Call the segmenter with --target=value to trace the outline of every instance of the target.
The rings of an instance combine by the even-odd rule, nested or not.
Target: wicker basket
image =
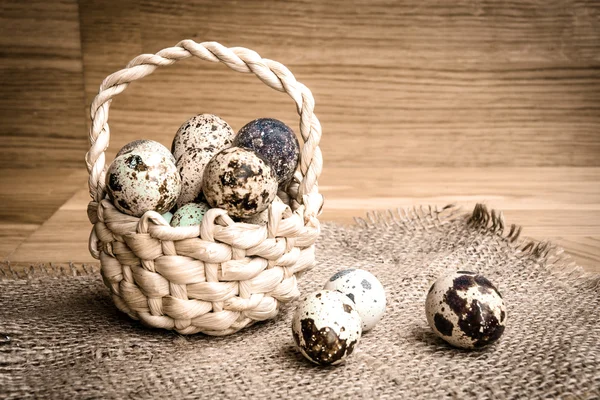
[[[171,329],[183,334],[203,333],[211,335],[225,335],[233,333],[255,322],[275,317],[281,304],[299,297],[296,278],[315,265],[314,244],[320,232],[320,225],[317,217],[323,205],[323,198],[318,192],[317,180],[322,170],[322,156],[318,146],[321,136],[321,125],[313,112],[314,100],[310,90],[295,79],[292,73],[280,63],[262,58],[254,51],[242,47],[228,48],[214,42],[196,43],[190,39],[154,54],[146,54],[136,57],[123,69],[105,78],[91,106],[90,150],[86,155],[91,201],[88,207],[88,215],[93,227],[89,243],[91,255],[100,260],[102,277],[116,305],[120,310],[152,327]],[[237,72],[253,73],[269,87],[287,93],[295,101],[300,120],[300,130],[303,141],[298,169],[286,191],[277,193],[284,203],[273,202],[269,208],[269,220],[266,226],[234,222],[223,209],[210,209],[199,226],[172,228],[157,212],[149,211],[139,218],[121,213],[112,205],[105,192],[105,152],[109,144],[110,130],[107,122],[110,102],[132,82],[150,74],[159,66],[165,66],[192,56],[211,62],[221,62]]]

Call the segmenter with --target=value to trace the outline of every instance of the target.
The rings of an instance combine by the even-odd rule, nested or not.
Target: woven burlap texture
[[[104,282],[110,288],[114,302],[120,310],[150,326],[174,330],[183,334],[202,333],[226,336],[256,322],[275,317],[280,303],[286,303],[298,297],[297,277],[314,266],[314,243],[320,232],[320,224],[317,216],[323,205],[323,197],[319,194],[317,181],[322,170],[322,157],[319,143],[322,135],[320,122],[314,113],[315,102],[312,93],[281,63],[262,57],[252,50],[241,47],[228,48],[216,42],[197,43],[188,39],[153,54],[143,54],[132,59],[125,68],[110,75],[103,81],[90,109],[89,149],[85,158],[89,176],[88,185],[91,198],[87,212],[93,226],[88,246],[93,257],[100,260]],[[292,180],[279,190],[278,194],[284,203],[273,202],[268,209],[268,224],[260,225],[236,222],[222,209],[212,209],[207,212],[200,226],[172,227],[155,211],[146,212],[142,218],[136,218],[119,212],[106,197],[105,182],[106,169],[105,156],[111,135],[108,120],[110,106],[114,98],[133,82],[149,75],[159,68],[192,57],[215,63],[220,62],[237,72],[252,73],[270,88],[288,94],[295,104],[300,119],[299,130],[302,141],[299,163]]]
[[[318,367],[305,360],[294,348],[290,325],[295,303],[285,306],[274,320],[258,323],[229,337],[214,337],[202,335],[183,336],[171,331],[149,329],[118,312],[98,275],[98,268],[86,266],[86,274],[79,268],[46,265],[17,273],[7,264],[0,269],[0,377],[0,397],[9,399],[41,397],[54,398],[331,398],[572,398],[600,398],[600,277],[583,274],[555,245],[518,240],[520,228],[505,225],[502,215],[478,206],[473,213],[465,213],[451,206],[443,209],[422,208],[372,215],[350,227],[324,223],[323,233],[317,244],[317,265],[299,284],[303,294],[320,288],[331,274],[343,268],[358,267],[372,271],[382,282],[388,294],[388,311],[378,326],[366,334],[346,364],[338,367]],[[474,270],[488,277],[502,292],[508,309],[508,327],[497,344],[476,352],[451,348],[433,334],[425,322],[424,303],[428,288],[438,276],[457,268]]]

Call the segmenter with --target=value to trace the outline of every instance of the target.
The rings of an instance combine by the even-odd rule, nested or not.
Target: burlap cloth
[[[348,227],[325,223],[318,245],[318,265],[300,280],[303,293],[320,288],[330,275],[341,268],[362,267],[376,274],[387,290],[389,304],[385,317],[374,330],[364,335],[354,354],[344,366],[323,368],[310,364],[294,349],[290,325],[294,304],[283,308],[277,319],[250,327],[229,337],[181,336],[172,332],[147,329],[117,311],[99,277],[98,267],[86,266],[86,272],[67,266],[38,266],[20,274],[7,264],[0,269],[0,391],[2,398],[306,398],[315,397],[338,398],[600,398],[600,277],[582,274],[554,245],[518,240],[520,228],[505,225],[502,216],[479,207],[467,215],[452,206],[441,210],[425,208],[373,216]],[[423,304],[430,284],[441,274],[458,266],[484,274],[500,288],[508,308],[508,327],[497,345],[478,351],[463,351],[449,347],[427,327]]]

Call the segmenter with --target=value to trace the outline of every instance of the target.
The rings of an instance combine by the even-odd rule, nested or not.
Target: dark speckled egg
[[[282,122],[278,120],[269,118],[262,118],[253,121],[241,128],[234,140],[234,146],[242,147],[254,151],[268,161],[275,171],[279,183],[285,182],[291,179],[294,173],[298,163],[300,153],[298,140],[292,129]]]
[[[307,295],[296,310],[292,322],[292,332],[295,344],[303,355],[312,362],[322,365],[335,365],[344,362],[359,342],[362,334],[361,319],[355,308],[355,304],[345,295],[337,291],[321,290]]]
[[[221,150],[230,146],[235,135],[233,129],[222,119],[216,115],[208,114],[200,114],[191,118],[179,128],[174,138],[171,150],[177,161],[184,153],[194,150],[198,150],[205,154],[210,158]]]
[[[482,276],[469,271],[456,271],[441,277],[430,288],[426,301],[426,311],[427,321],[436,334],[449,343],[455,346],[468,349],[482,347],[497,341],[505,331],[506,317],[506,309],[502,297],[496,288],[489,280]]]
[[[147,211],[155,211],[161,214],[165,213],[173,207],[180,193],[181,187],[181,180],[175,165],[170,158],[155,152],[146,152],[134,150],[115,159],[108,168],[106,176],[106,188],[109,196],[116,208],[124,213],[138,217],[142,216]]]
[[[213,157],[204,170],[203,185],[203,193],[208,203],[213,207],[225,209],[231,216],[246,218],[265,210],[277,195],[278,183],[272,169],[266,161],[252,151],[236,147],[223,150]]]
[[[115,157],[118,157],[124,154],[128,154],[135,150],[144,152],[157,153],[166,157],[170,159],[175,164],[175,158],[171,153],[165,146],[158,142],[152,140],[146,139],[132,141],[121,148]]]

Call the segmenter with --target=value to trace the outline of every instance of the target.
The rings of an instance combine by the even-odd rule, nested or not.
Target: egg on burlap
[[[225,209],[232,217],[246,218],[261,212],[266,209],[276,196],[278,185],[277,180],[273,171],[267,162],[252,151],[236,147],[223,150],[214,156],[205,168],[203,180],[203,193],[210,206]]]
[[[205,203],[188,203],[177,209],[178,210],[174,213],[170,223],[172,227],[185,226],[189,226],[200,225],[206,212],[210,209],[209,205]]]
[[[386,309],[386,296],[384,288],[378,279],[368,271],[360,269],[345,269],[334,274],[324,285],[324,289],[332,290],[336,290],[346,295],[355,303],[357,311],[361,317],[363,333],[370,330],[380,321],[384,314]]]
[[[175,165],[168,156],[154,152],[148,152],[133,150],[114,159],[106,172],[106,187],[108,195],[117,209],[126,214],[138,217],[142,216],[146,211],[155,211],[161,214],[165,213],[173,207],[180,193],[181,187],[181,180]]]
[[[230,146],[235,135],[233,129],[222,119],[216,115],[208,114],[200,114],[191,118],[182,125],[177,132],[173,141],[171,150],[176,161],[185,153],[195,150],[200,151],[209,159],[221,150]]]
[[[426,298],[426,316],[429,325],[438,336],[452,345],[467,349],[483,347],[498,340],[505,330],[506,318],[506,308],[502,297],[496,287],[485,277],[469,271],[456,271],[440,277],[431,287]]]
[[[292,322],[292,332],[294,341],[297,347],[306,358],[314,363],[322,365],[335,365],[344,362],[351,354],[360,340],[362,332],[362,322],[353,302],[345,295],[337,291],[321,290],[307,295],[295,311]]]
[[[282,122],[278,120],[270,118],[261,118],[250,122],[240,129],[234,140],[233,145],[251,150],[255,152],[266,160],[274,170],[279,183],[287,182],[292,178],[297,166],[300,152],[298,140],[292,129]]]
[[[144,152],[157,153],[166,157],[170,159],[175,164],[175,158],[171,153],[165,146],[158,142],[152,140],[146,139],[140,139],[128,143],[120,149],[116,156],[117,157],[122,155],[131,153],[133,150]]]

